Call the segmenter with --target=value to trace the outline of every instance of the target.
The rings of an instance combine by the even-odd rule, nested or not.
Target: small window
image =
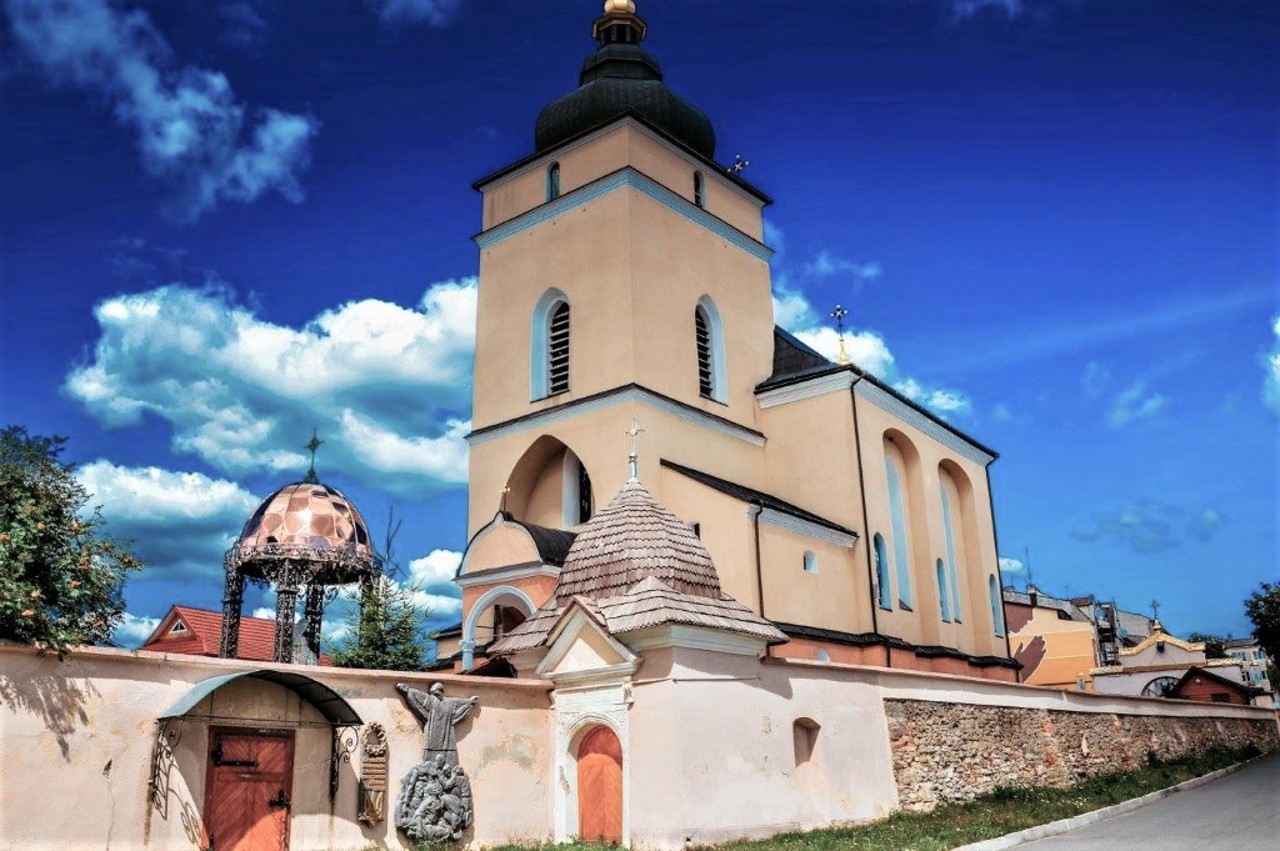
[[[555,395],[569,390],[570,327],[570,305],[566,302],[561,302],[555,309],[552,315],[548,333],[548,395]]]
[[[700,539],[701,535],[701,527],[699,522],[695,522],[689,525],[695,537]]]
[[[882,535],[878,533],[874,537],[874,546],[875,572],[878,602],[881,609],[892,611],[892,590],[890,586],[890,578],[888,557],[884,539]]]
[[[558,162],[553,162],[548,167],[546,177],[546,200],[551,201],[557,199],[560,195],[560,167]]]
[[[805,551],[803,558],[803,568],[806,573],[818,573],[818,560],[816,554],[812,551]]]
[[[169,633],[172,634],[180,634],[188,631],[187,626],[180,620],[175,622]]]
[[[725,368],[724,332],[718,310],[710,297],[704,296],[698,301],[694,311],[696,359],[699,395],[703,398],[727,404],[727,382]]]
[[[705,200],[705,184],[704,177],[701,172],[695,171],[693,176],[694,200],[696,206],[705,209],[706,205]]]

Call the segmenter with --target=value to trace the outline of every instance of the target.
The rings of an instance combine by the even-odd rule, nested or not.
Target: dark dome
[[[644,23],[631,14],[608,14],[596,23],[596,33],[602,46],[585,60],[580,77],[580,88],[546,106],[538,117],[535,128],[535,148],[539,153],[631,111],[708,159],[714,158],[716,133],[706,115],[670,90],[663,81],[663,74],[657,62],[639,46],[638,41],[644,37]]]

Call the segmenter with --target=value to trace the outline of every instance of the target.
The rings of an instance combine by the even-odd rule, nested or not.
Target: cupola
[[[665,84],[660,66],[639,44],[647,36],[647,25],[635,12],[635,4],[629,0],[606,0],[603,16],[594,22],[592,32],[600,47],[586,59],[580,75],[579,88],[545,107],[538,117],[535,129],[536,152],[541,153],[596,127],[627,114],[634,114],[708,159],[714,158],[716,133],[706,115],[670,90]]]

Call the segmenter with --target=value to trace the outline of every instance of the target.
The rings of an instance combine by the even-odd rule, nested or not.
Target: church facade
[[[103,847],[227,851],[541,844],[575,839],[666,850],[877,818],[1014,785],[1058,785],[1208,748],[1280,750],[1275,713],[1254,707],[1060,691],[1019,684],[1007,649],[987,470],[994,454],[855,366],[829,362],[773,324],[762,193],[715,163],[711,122],[664,86],[657,64],[638,47],[647,30],[629,0],[608,0],[578,89],[542,111],[533,155],[479,182],[483,203],[468,546],[456,579],[465,600],[450,671],[390,672],[292,664],[291,621],[271,636],[236,630],[243,577],[262,578],[313,615],[328,586],[361,578],[369,539],[353,505],[319,481],[296,482],[271,495],[247,523],[227,565],[227,597],[219,623],[221,659],[189,652],[200,613],[178,609],[145,649],[77,648],[64,659],[0,641],[0,755],[11,783],[0,798],[0,848]]]
[[[544,108],[537,121],[534,154],[477,182],[482,212],[469,514],[471,540],[457,580],[464,593],[462,628],[441,649],[465,672],[484,662],[488,646],[547,602],[574,534],[625,482],[624,433],[639,422],[639,478],[656,500],[690,526],[708,549],[727,593],[782,629],[788,639],[768,652],[782,656],[951,673],[1010,681],[1017,679],[1002,619],[999,570],[988,470],[995,453],[853,364],[830,362],[774,324],[769,263],[761,213],[771,199],[715,159],[715,131],[706,116],[668,89],[655,61],[639,46],[648,29],[629,3],[610,3],[592,30],[600,45],[584,64],[579,88]]]

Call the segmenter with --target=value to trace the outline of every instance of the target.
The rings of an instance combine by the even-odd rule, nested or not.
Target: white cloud
[[[845,335],[845,349],[852,363],[891,385],[904,395],[940,415],[955,414],[966,415],[972,413],[972,404],[966,394],[954,389],[932,387],[911,376],[903,375],[897,366],[895,358],[883,337],[871,330],[849,331]],[[790,331],[800,340],[833,362],[837,360],[839,353],[839,336],[835,329],[822,323],[806,297],[797,290],[778,287],[773,298],[776,323]]]
[[[999,565],[1002,576],[1013,573],[1019,573],[1025,570],[1025,565],[1023,561],[1017,558],[999,557]]]
[[[296,175],[309,165],[309,143],[320,127],[314,118],[270,108],[259,109],[251,126],[246,120],[247,106],[237,101],[228,80],[221,72],[181,64],[143,10],[118,8],[107,0],[8,0],[6,7],[16,45],[51,82],[84,90],[108,102],[117,121],[135,131],[141,164],[147,174],[171,186],[174,194],[166,203],[166,212],[180,221],[193,221],[225,200],[251,202],[271,190],[296,203],[304,197]]]
[[[462,558],[462,553],[450,550],[436,549],[424,557],[412,560],[409,564],[409,581],[411,585],[424,588],[430,588],[445,584],[451,585]]]
[[[879,278],[884,271],[878,262],[856,263],[836,256],[823,249],[803,269],[804,274],[811,277],[824,278],[839,274],[847,274],[857,284]]]
[[[90,495],[90,506],[101,506],[109,530],[118,537],[131,541],[131,549],[146,565],[140,579],[185,579],[221,577],[223,553],[234,541],[237,532],[259,503],[256,498],[233,482],[215,479],[196,472],[174,472],[154,467],[124,468],[101,458],[78,468],[75,474]]]
[[[1264,380],[1263,397],[1264,403],[1280,417],[1280,315],[1273,320],[1272,330],[1274,337],[1272,348],[1265,360],[1265,367],[1266,371]]]
[[[370,298],[325,311],[299,329],[264,321],[250,308],[237,303],[225,287],[192,288],[174,285],[103,300],[94,311],[101,330],[91,361],[72,370],[64,388],[101,422],[113,426],[136,425],[146,413],[158,416],[172,425],[174,450],[195,454],[222,471],[304,472],[308,463],[300,447],[315,426],[327,444],[321,451],[318,469],[342,472],[369,485],[408,495],[423,495],[444,485],[466,481],[465,411],[468,407],[475,327],[475,278],[432,284],[414,309]]]
[[[123,648],[136,649],[146,640],[159,624],[160,618],[140,616],[125,612],[121,620],[116,626],[112,634],[112,639],[115,644]]]
[[[253,610],[251,616],[259,619],[276,620],[276,612],[274,607],[260,607]]]
[[[463,0],[367,0],[368,4],[384,24],[393,25],[401,25],[425,23],[437,27],[447,26],[452,21]]]
[[[1168,403],[1168,398],[1158,393],[1148,393],[1146,382],[1138,381],[1130,385],[1115,398],[1108,414],[1108,422],[1114,428],[1119,428],[1133,422],[1152,417],[1161,411]]]

